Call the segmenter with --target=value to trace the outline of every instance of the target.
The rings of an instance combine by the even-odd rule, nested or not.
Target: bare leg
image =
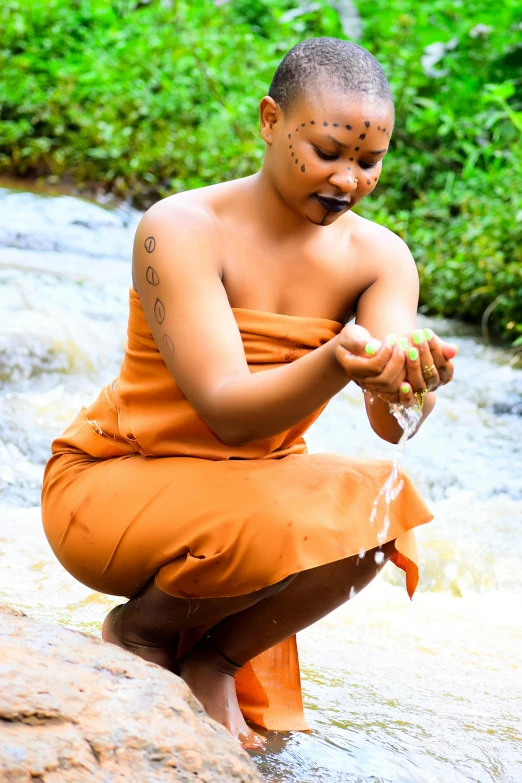
[[[212,640],[225,656],[239,665],[234,666],[221,656],[207,639],[203,639],[180,661],[179,672],[201,702],[209,715],[224,725],[248,747],[258,745],[257,736],[247,726],[240,712],[235,692],[234,677],[240,665],[320,619],[348,600],[354,592],[359,592],[375,577],[395,549],[392,541],[380,548],[385,559],[378,565],[373,556],[378,549],[368,551],[365,558],[352,557],[299,573],[278,584],[252,594],[224,599],[203,599],[199,602],[175,598],[164,593],[152,582],[136,597],[109,613],[103,627],[103,638],[175,671],[174,649],[180,632],[201,625],[212,625]]]
[[[394,542],[388,542],[380,550],[385,559],[378,565],[373,557],[380,549],[369,550],[364,558],[355,556],[299,573],[290,585],[280,593],[262,600],[254,605],[226,618],[212,628],[211,637],[216,646],[228,658],[240,665],[312,624],[340,606],[365,587],[374,578],[394,552]],[[180,662],[180,674],[204,706],[209,715],[230,728],[240,724],[241,715],[232,683],[232,676],[237,672],[223,658],[220,665],[216,657],[216,650],[203,638]]]
[[[180,599],[164,593],[152,581],[136,596],[123,605],[115,607],[106,617],[102,629],[102,638],[178,674],[179,669],[176,657],[179,635],[183,631],[202,625],[214,625],[224,618],[242,611],[258,602],[283,590],[294,580],[295,576],[291,576],[276,584],[250,594],[229,598],[192,600]],[[234,678],[240,667],[231,665],[217,652],[207,640],[203,639],[197,646],[198,652],[192,657],[192,661],[201,660],[200,668],[208,684],[207,688],[212,694],[212,704],[201,701],[208,713],[225,727],[248,748],[263,746],[264,740],[248,727],[239,709],[236,695]]]

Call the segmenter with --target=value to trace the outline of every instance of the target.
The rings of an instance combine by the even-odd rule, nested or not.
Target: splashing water
[[[418,404],[408,407],[396,403],[390,405],[390,411],[401,427],[403,432],[396,449],[390,475],[383,485],[374,501],[369,522],[374,523],[377,515],[377,511],[382,497],[386,505],[383,527],[376,535],[380,546],[385,542],[390,524],[390,504],[398,496],[404,485],[403,479],[399,477],[405,445],[407,441],[414,433],[420,421],[422,413],[422,407]],[[384,556],[382,552],[377,552],[374,559],[377,563],[381,562]]]

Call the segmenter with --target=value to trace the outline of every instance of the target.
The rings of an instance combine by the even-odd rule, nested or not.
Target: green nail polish
[[[428,342],[429,341],[433,338],[434,334],[432,330],[428,328],[422,330],[425,338]]]
[[[416,361],[418,358],[419,354],[417,349],[413,347],[412,347],[408,349],[408,356],[411,361]]]
[[[407,384],[402,384],[401,387],[401,392],[404,394],[408,394],[410,389],[409,385]]]
[[[420,345],[424,340],[424,335],[422,331],[420,330],[416,330],[412,332],[412,338],[414,343],[418,345]]]
[[[388,344],[392,346],[397,342],[397,335],[394,333],[390,333],[392,334],[387,335],[385,339]]]
[[[400,339],[399,337],[398,343],[399,347],[403,350],[406,350],[408,347],[408,342],[406,338],[402,337]]]
[[[371,342],[368,342],[365,347],[365,352],[370,355],[374,355],[375,354],[377,349],[375,343]]]

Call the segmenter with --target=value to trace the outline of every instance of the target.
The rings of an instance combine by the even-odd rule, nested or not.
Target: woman
[[[360,47],[338,39],[320,38],[303,42],[286,54],[260,107],[261,133],[267,149],[262,170],[254,176],[168,197],[147,211],[136,232],[127,347],[120,374],[54,443],[43,487],[43,520],[48,539],[59,560],[75,577],[95,590],[130,598],[111,612],[103,624],[103,638],[180,674],[210,714],[249,747],[261,741],[244,720],[273,729],[304,729],[295,634],[335,609],[368,584],[389,559],[405,570],[410,596],[418,580],[413,528],[432,519],[409,479],[393,504],[384,542],[380,537],[385,509],[370,523],[373,502],[390,469],[389,463],[356,461],[330,454],[308,455],[302,436],[330,399],[351,381],[363,388],[369,422],[380,438],[396,443],[402,433],[388,404],[423,402],[421,423],[433,409],[435,388],[451,380],[456,349],[428,331],[414,330],[419,278],[407,246],[393,233],[356,215],[351,209],[376,187],[393,128],[394,107],[386,77],[374,57]],[[345,325],[354,313],[357,325]]]

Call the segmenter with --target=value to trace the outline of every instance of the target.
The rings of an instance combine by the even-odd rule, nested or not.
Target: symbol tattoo
[[[154,313],[156,321],[160,324],[162,324],[165,318],[166,311],[164,305],[161,300],[157,297],[154,307]]]
[[[156,242],[154,237],[150,236],[145,240],[144,245],[144,246],[146,250],[150,255],[155,250]]]
[[[172,338],[167,334],[165,334],[163,338],[163,342],[166,349],[171,358],[172,357],[174,356],[175,350],[174,344]]]
[[[146,271],[146,279],[149,284],[153,286],[157,286],[160,282],[159,276],[152,266],[149,266]]]

